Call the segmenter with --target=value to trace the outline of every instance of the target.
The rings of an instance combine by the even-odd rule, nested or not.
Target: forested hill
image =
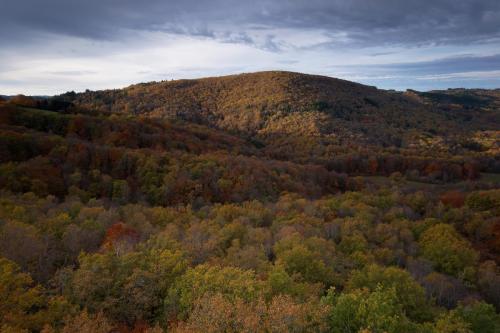
[[[380,160],[372,164],[372,168],[389,167],[372,173],[405,172],[412,169],[420,170],[422,166],[413,168],[411,160],[426,158],[442,160],[454,160],[459,163],[470,161],[481,165],[480,171],[500,172],[500,164],[496,158],[499,153],[500,94],[498,90],[477,90],[455,89],[422,93],[410,90],[403,92],[389,91],[329,77],[288,72],[271,71],[192,80],[165,81],[139,84],[122,89],[78,93],[71,92],[48,99],[39,99],[34,105],[15,96],[11,102],[55,110],[67,110],[88,115],[105,114],[125,115],[202,125],[246,140],[261,153],[272,159],[291,161],[303,164],[318,164],[340,172],[361,174],[366,172],[368,156],[377,155]],[[346,157],[354,161],[349,168],[342,161]],[[388,156],[398,156],[399,161],[386,161]]]
[[[72,333],[253,332],[336,332],[495,333],[500,331],[500,164],[499,91],[457,89],[422,93],[386,91],[332,78],[284,72],[266,72],[225,77],[140,84],[117,90],[65,94],[49,98],[17,96],[0,99],[0,332]]]
[[[498,106],[499,96],[484,94],[480,96],[475,92],[462,92],[404,93],[382,90],[348,81],[328,77],[288,72],[271,71],[192,80],[163,81],[133,85],[124,89],[80,93],[70,98],[77,106],[94,110],[190,120],[228,130],[261,135],[291,133],[309,135],[329,134],[361,140],[383,144],[391,144],[390,138],[410,129],[425,133],[451,134],[461,130],[493,129],[492,122],[499,121]],[[495,113],[487,108],[491,105],[495,105]]]

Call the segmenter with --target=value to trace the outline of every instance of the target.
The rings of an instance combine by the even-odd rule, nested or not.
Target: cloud
[[[500,70],[494,70],[492,71],[477,71],[463,72],[444,74],[429,75],[421,76],[416,77],[417,80],[444,80],[448,81],[450,80],[459,78],[460,79],[479,80],[490,79],[500,79]]]
[[[47,71],[46,73],[50,75],[70,76],[77,76],[94,74],[98,73],[96,71],[84,70],[64,70],[62,71]]]
[[[127,37],[127,31],[160,31],[200,37],[225,39],[232,42],[253,43],[252,35],[262,29],[272,31],[278,29],[324,31],[331,34],[331,40],[322,43],[325,47],[342,43],[361,46],[387,44],[396,45],[485,43],[500,39],[500,2],[496,0],[432,0],[410,1],[386,0],[331,0],[285,1],[263,0],[246,1],[232,0],[151,0],[147,1],[125,0],[44,0],[17,0],[4,3],[0,16],[0,29],[4,41],[14,42],[23,39],[35,38],[37,33],[43,32],[101,40],[111,40]],[[265,38],[278,44],[280,35]],[[346,38],[337,39],[340,33]],[[279,49],[272,44],[271,49]]]
[[[469,55],[461,55],[434,59],[430,61],[402,62],[394,63],[390,63],[358,65],[331,65],[327,67],[331,70],[337,70],[349,72],[382,73],[385,75],[390,75],[397,72],[401,76],[430,75],[456,73],[458,69],[462,72],[476,72],[500,70],[500,54],[487,55],[489,56]],[[394,54],[392,52],[388,54]]]
[[[454,73],[459,69],[463,72],[500,70],[500,54],[496,54],[487,56],[463,55],[428,61],[407,63],[393,64],[381,66],[381,69],[386,70],[405,72],[411,74],[441,74]]]
[[[484,56],[470,55],[465,55],[441,58],[430,61],[408,62],[385,64],[375,64],[355,66],[330,66],[331,71],[339,71],[340,76],[344,78],[382,87],[387,88],[393,88],[399,86],[410,88],[427,90],[454,87],[476,87],[483,86],[489,88],[497,88],[500,84],[500,54]]]

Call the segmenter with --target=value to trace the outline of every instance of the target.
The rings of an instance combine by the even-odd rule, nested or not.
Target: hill
[[[24,95],[12,98],[11,103],[33,107],[34,104],[49,110],[62,110],[96,116],[114,114],[175,122],[179,124],[197,124],[241,138],[258,151],[258,155],[275,160],[321,165],[330,170],[352,174],[387,174],[397,171],[426,177],[430,172],[424,170],[432,161],[449,161],[444,164],[476,165],[481,172],[500,172],[500,133],[497,125],[500,121],[500,97],[497,90],[482,90],[451,89],[444,91],[420,92],[410,90],[403,92],[381,90],[374,87],[328,77],[288,72],[271,71],[191,80],[166,81],[137,84],[121,89],[77,93],[71,92],[48,99],[38,99],[37,103],[26,101]],[[453,171],[453,175],[440,175],[437,179],[470,177]],[[430,170],[443,168],[434,166]]]
[[[483,107],[500,100],[498,95],[479,99],[483,102],[470,105],[471,97],[460,99],[450,92],[417,93],[415,98],[409,94],[383,90],[347,81],[321,76],[287,72],[271,71],[192,80],[163,81],[133,85],[124,89],[88,92],[70,96],[71,101],[82,108],[117,113],[123,113],[153,117],[182,119],[207,125],[236,133],[241,133],[265,139],[270,136],[325,136],[338,140],[340,144],[351,143],[401,147],[419,143],[422,136],[448,136],[456,134],[469,134],[478,130],[494,130],[494,124],[500,121],[498,108],[493,112],[486,112]],[[447,105],[458,105],[458,110],[442,107],[445,100]],[[437,96],[448,97],[439,100]],[[466,113],[459,107],[466,107]]]
[[[66,94],[46,99],[19,95],[0,102],[0,331],[5,332],[234,332],[359,332],[368,330],[393,332],[497,332],[500,325],[500,240],[500,164],[498,150],[498,91],[464,90],[392,92],[326,77],[280,72],[267,72],[215,78],[141,84],[118,90]]]

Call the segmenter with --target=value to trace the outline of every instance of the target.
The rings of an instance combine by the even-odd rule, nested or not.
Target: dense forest
[[[0,331],[7,333],[33,332],[54,333],[267,332],[414,333],[500,333],[500,90],[387,91],[331,78],[283,72],[265,72],[215,78],[137,84],[121,90],[72,92],[50,98],[12,97],[0,99]]]

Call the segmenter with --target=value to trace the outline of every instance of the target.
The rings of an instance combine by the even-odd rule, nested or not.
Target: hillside
[[[76,96],[75,103],[84,107],[94,108],[115,112],[128,112],[170,118],[174,117],[201,122],[227,129],[253,133],[279,130],[272,125],[280,125],[275,123],[299,113],[309,113],[315,120],[326,121],[320,115],[329,115],[338,119],[354,119],[357,115],[375,110],[375,104],[383,108],[393,106],[395,97],[370,87],[346,81],[325,77],[283,72],[261,72],[259,73],[245,74],[194,80],[184,80],[134,85],[121,90],[83,93]],[[317,128],[305,128],[300,132],[328,130],[319,123]],[[400,101],[409,102],[403,98],[396,98]]]
[[[280,72],[268,72],[213,78],[141,84],[118,90],[66,94],[49,98],[14,97],[0,101],[0,332],[186,333],[195,332],[361,332],[366,327],[378,332],[447,332],[494,333],[500,328],[500,207],[499,100],[497,90],[464,90],[391,92],[326,77]]]
[[[296,163],[321,165],[332,171],[354,174],[389,174],[396,171],[414,174],[419,180],[448,165],[473,165],[482,172],[500,172],[500,133],[497,125],[500,121],[500,97],[498,91],[455,89],[443,91],[420,92],[409,90],[405,92],[388,91],[343,80],[328,77],[288,72],[271,71],[200,79],[143,83],[120,89],[78,93],[71,92],[51,98],[34,101],[21,95],[11,98],[9,104],[93,115],[111,114],[169,121],[180,124],[198,124],[239,138],[248,143],[258,156],[274,160],[291,161]],[[435,179],[467,178],[470,172],[439,171]],[[433,163],[440,163],[439,167],[427,167]]]
[[[415,93],[411,94],[380,90],[373,87],[328,77],[287,72],[261,72],[192,80],[164,81],[133,85],[124,89],[90,92],[65,96],[78,106],[87,109],[190,121],[233,132],[253,136],[265,141],[270,137],[291,136],[326,137],[329,141],[344,144],[407,147],[422,145],[421,139],[451,137],[457,135],[470,136],[477,131],[493,130],[500,119],[497,104],[500,98],[496,95],[470,107],[464,112],[459,105],[449,98],[448,108],[425,96],[437,96],[438,93]],[[485,111],[484,105],[496,105],[491,110]],[[442,92],[440,96],[453,96],[448,92]]]

